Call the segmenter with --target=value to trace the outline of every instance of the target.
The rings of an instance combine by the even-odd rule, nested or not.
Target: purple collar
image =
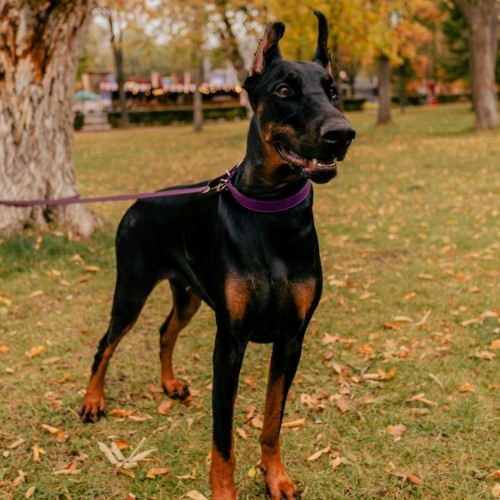
[[[255,212],[268,213],[280,212],[288,210],[302,203],[307,197],[311,189],[311,181],[308,179],[299,191],[288,197],[275,200],[262,200],[248,197],[243,194],[233,185],[232,180],[240,164],[238,164],[225,174],[215,179],[209,183],[209,190],[215,190],[220,191],[227,189],[231,194],[237,203],[247,209]]]

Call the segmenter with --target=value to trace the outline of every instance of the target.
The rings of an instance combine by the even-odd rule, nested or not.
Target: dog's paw
[[[281,463],[270,464],[266,467],[262,462],[258,466],[262,473],[266,482],[267,492],[271,500],[301,500],[301,493],[298,491],[293,482],[285,471]]]
[[[101,417],[105,415],[105,410],[104,395],[95,395],[87,393],[84,398],[82,406],[79,413],[81,420],[85,423],[94,423],[98,421]]]
[[[176,400],[187,402],[191,400],[191,395],[187,384],[175,379],[170,379],[172,380],[164,381],[162,384],[165,394],[170,398]]]

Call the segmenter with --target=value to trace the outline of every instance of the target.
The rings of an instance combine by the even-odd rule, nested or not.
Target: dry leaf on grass
[[[243,439],[247,440],[248,438],[248,436],[245,430],[239,427],[236,430],[237,434]]]
[[[474,392],[475,390],[474,386],[470,383],[465,383],[459,388],[459,392],[464,393],[470,392]]]
[[[302,419],[297,419],[292,421],[286,422],[285,421],[282,425],[283,428],[298,428],[305,427],[306,422],[304,418],[300,418]]]
[[[425,393],[421,393],[414,396],[407,400],[407,402],[417,402],[422,403],[429,406],[435,406],[439,403],[437,403],[431,400],[425,398]]]
[[[397,439],[399,438],[399,439],[406,433],[407,429],[405,425],[403,424],[398,424],[394,425],[390,425],[386,428],[386,432],[393,437]]]
[[[493,497],[496,498],[500,498],[500,483],[496,483],[493,487],[491,491]]]
[[[169,473],[170,469],[166,468],[152,468],[148,472],[147,471],[146,478],[151,479],[155,479],[157,476],[162,475]]]
[[[318,459],[324,455],[329,453],[331,451],[331,447],[329,446],[325,448],[316,452],[307,458],[308,463],[309,462],[314,461]]]
[[[495,350],[499,350],[500,348],[500,339],[495,339],[491,342],[490,349]]]
[[[192,500],[208,500],[204,495],[195,490],[192,490],[187,493],[187,494],[180,498],[188,498]]]
[[[40,345],[39,346],[35,346],[30,349],[27,351],[25,353],[26,356],[31,359],[41,354],[45,349],[45,347]]]
[[[164,416],[168,414],[175,403],[175,401],[168,399],[163,399],[160,403],[158,407],[158,413],[159,413]]]
[[[133,410],[113,409],[110,412],[111,415],[118,417],[128,417],[132,415],[133,415],[134,411]]]
[[[144,460],[157,449],[152,449],[139,453],[138,452],[145,440],[144,437],[139,444],[131,453],[127,458],[122,454],[116,443],[112,442],[110,448],[105,444],[101,442],[98,442],[99,449],[103,452],[110,463],[116,466],[119,471],[128,475],[132,475],[127,472],[127,470],[136,467],[140,461]]]

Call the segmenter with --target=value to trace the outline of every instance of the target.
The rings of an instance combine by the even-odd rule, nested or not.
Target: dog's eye
[[[327,91],[328,95],[330,99],[335,100],[338,98],[336,85],[332,83],[328,88]]]
[[[293,92],[289,86],[285,84],[281,84],[276,88],[275,93],[276,94],[281,97],[289,97],[293,95]]]

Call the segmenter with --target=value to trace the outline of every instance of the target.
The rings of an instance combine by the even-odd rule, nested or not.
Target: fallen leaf
[[[499,498],[500,496],[500,483],[496,483],[493,487],[491,491],[494,498]]]
[[[421,273],[418,275],[419,279],[426,280],[434,280],[434,276],[429,274]]]
[[[437,403],[424,397],[425,396],[424,392],[414,396],[407,400],[407,402],[419,402],[425,404],[429,406],[435,406],[439,403]]]
[[[81,470],[77,469],[77,463],[75,462],[69,462],[63,469],[59,470],[53,472],[53,474],[58,475],[73,475],[80,474]]]
[[[474,354],[474,358],[484,360],[490,361],[496,358],[496,354],[488,351],[480,351],[482,352],[477,352]]]
[[[366,344],[363,344],[359,349],[360,354],[361,354],[367,357],[374,357],[375,355],[375,353],[373,349],[370,345]]]
[[[8,446],[8,449],[14,449],[18,447],[25,442],[25,439],[21,438],[19,438]]]
[[[332,460],[331,464],[334,469],[338,467],[343,464],[342,459],[343,458],[339,455]]]
[[[45,293],[41,290],[37,290],[28,295],[28,299],[32,299],[42,295]]]
[[[33,494],[34,495],[36,488],[35,486],[31,486],[27,491],[25,495],[25,498],[28,499],[32,498]]]
[[[159,413],[164,416],[168,414],[175,403],[176,402],[170,399],[163,399],[160,403],[158,407],[158,413]]]
[[[191,490],[185,495],[181,498],[188,498],[192,500],[208,500],[206,497],[197,491],[195,490]]]
[[[4,353],[9,351],[11,349],[2,341],[0,341],[0,353]]]
[[[251,425],[256,428],[261,429],[263,428],[263,422],[261,418],[259,417],[253,417],[251,420]]]
[[[500,339],[496,339],[491,342],[490,349],[497,350],[499,350],[500,348]]]
[[[428,319],[431,314],[432,310],[428,310],[420,320],[416,323],[414,324],[417,326],[422,326],[426,324]]]
[[[128,417],[130,416],[135,412],[132,410],[112,409],[110,412],[111,415],[119,417]]]
[[[89,272],[95,273],[99,272],[101,268],[99,266],[91,265],[87,265],[89,266],[85,266],[84,269]]]
[[[350,407],[347,401],[343,397],[339,397],[334,400],[336,405],[341,412],[341,413],[345,413],[349,411],[350,409]]]
[[[394,321],[404,323],[413,323],[413,319],[409,317],[405,316],[396,316],[395,318],[394,316]]]
[[[330,452],[331,451],[331,447],[329,446],[325,448],[316,452],[307,458],[307,461],[311,462],[316,460],[322,456]]]
[[[54,435],[60,436],[64,434],[64,431],[62,430],[47,424],[42,424],[41,427],[46,431]]]
[[[146,477],[149,479],[154,479],[158,476],[167,474],[170,470],[171,469],[165,468],[152,468],[147,472]]]
[[[45,451],[37,444],[35,444],[32,449],[33,449],[33,460],[35,463],[39,463],[40,461],[40,456],[41,454],[45,454]]]
[[[248,477],[253,478],[257,475],[257,469],[256,467],[252,467],[248,470],[247,475]]]
[[[500,479],[500,469],[499,469],[495,471],[489,474],[488,474],[487,478],[490,479]]]
[[[470,392],[474,392],[475,390],[474,386],[470,383],[466,383],[459,388],[459,392],[463,393]]]
[[[248,436],[245,430],[239,427],[236,430],[236,431],[241,438],[246,440],[247,438],[248,440]]]
[[[407,478],[409,482],[410,482],[413,484],[418,485],[422,484],[423,481],[417,476],[412,474],[408,474]]]
[[[127,418],[133,422],[135,422],[139,424],[148,420],[152,420],[150,419],[154,418],[149,415],[129,415]]]
[[[42,365],[50,365],[58,362],[61,358],[59,357],[50,357],[52,358],[47,358],[42,361]]]
[[[403,424],[398,424],[394,425],[390,425],[386,428],[386,432],[390,435],[397,438],[402,436],[407,430],[406,426]]]
[[[253,376],[244,376],[243,378],[244,382],[248,385],[253,389],[257,389],[258,387],[258,386]]]
[[[128,441],[120,440],[118,440],[114,442],[117,447],[120,451],[126,449],[130,448],[130,443],[126,442]]]
[[[283,428],[298,428],[305,427],[305,424],[306,422],[304,418],[300,418],[302,419],[299,419],[287,422],[284,422],[282,425]]]
[[[44,351],[45,347],[40,345],[39,346],[35,346],[25,352],[25,355],[31,359],[39,355]]]

